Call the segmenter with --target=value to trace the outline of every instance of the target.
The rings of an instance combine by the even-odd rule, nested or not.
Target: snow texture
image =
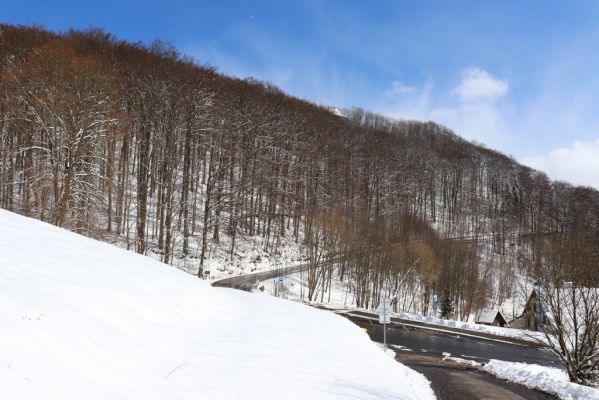
[[[362,330],[342,317],[300,304],[228,289],[214,288],[186,273],[153,260],[40,222],[0,210],[0,386],[3,399],[103,399],[212,399],[433,399],[434,395],[426,378],[386,356]]]
[[[472,368],[476,368],[499,378],[523,385],[529,388],[552,394],[563,400],[599,400],[599,390],[570,382],[565,370],[533,364],[495,360],[491,360],[487,363],[482,363],[457,357],[452,357],[450,353],[443,353],[443,360],[449,360],[457,363],[466,365]]]
[[[555,395],[559,398],[565,400],[599,400],[599,390],[589,387],[569,382],[568,376],[564,370],[532,364],[492,360],[480,367],[481,370],[496,376],[500,378],[524,385],[530,388],[540,390]]]

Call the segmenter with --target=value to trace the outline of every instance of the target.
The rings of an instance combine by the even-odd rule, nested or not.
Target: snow
[[[338,108],[334,107],[330,107],[332,108],[329,108],[330,112],[337,116],[343,117],[346,118],[347,116],[343,111]]]
[[[0,384],[3,398],[18,399],[199,399],[306,399],[310,398],[327,399],[432,399],[434,396],[427,379],[390,358],[359,328],[340,316],[293,302],[228,289],[214,288],[186,273],[153,260],[40,222],[0,210]]]
[[[258,286],[263,287],[265,293],[276,296],[318,305],[323,305],[328,308],[349,311],[361,311],[372,312],[374,311],[355,307],[355,301],[347,282],[342,282],[335,276],[332,280],[330,289],[325,293],[319,290],[315,300],[310,303],[307,299],[307,280],[304,272],[287,275],[283,288],[278,284],[275,279],[264,281]],[[403,312],[397,312],[390,314],[394,317],[410,321],[427,324],[433,326],[455,328],[470,331],[474,333],[481,333],[533,342],[545,342],[546,338],[543,333],[526,330],[486,325],[471,322],[451,320],[430,316],[423,316],[418,314]],[[495,310],[492,319],[498,311]]]
[[[545,340],[545,337],[543,333],[511,328],[505,328],[493,326],[478,324],[472,322],[468,322],[442,319],[430,316],[424,316],[406,313],[393,313],[391,316],[411,321],[419,322],[436,326],[455,328],[474,332],[483,333],[512,338],[536,342]]]
[[[209,271],[209,279],[215,280],[233,276],[276,269],[303,261],[301,242],[296,242],[289,233],[284,237],[279,239],[280,243],[276,250],[265,249],[264,240],[260,235],[251,236],[238,234],[235,241],[235,252],[230,255],[231,239],[229,235],[223,234],[217,244],[210,239],[207,244],[207,250],[202,271]],[[197,275],[199,268],[199,258],[182,255],[176,246],[174,256],[170,261],[171,265],[193,275]],[[153,243],[147,243],[150,249],[146,255],[161,262],[163,255],[154,247]],[[193,254],[199,253],[199,236],[197,235],[190,239]],[[126,243],[121,240],[116,240],[114,244],[122,248],[126,248]]]
[[[477,323],[492,324],[494,321],[498,313],[498,310],[489,309],[487,310],[483,310],[479,312],[476,319]]]
[[[482,363],[457,357],[452,357],[450,353],[443,353],[443,361],[448,360],[474,368],[506,380],[523,385],[529,388],[537,390],[554,395],[563,400],[599,400],[599,390],[570,382],[566,372],[562,369],[518,362],[510,362],[493,359],[486,363]]]
[[[559,398],[565,400],[595,400],[599,399],[599,390],[589,387],[569,382],[568,376],[564,370],[532,364],[496,360],[492,360],[480,367],[481,370],[496,376],[500,378],[524,385],[530,388],[540,390],[555,395]]]
[[[300,272],[287,275],[283,286],[279,285],[276,279],[262,281],[260,286],[264,287],[264,292],[273,296],[308,302],[307,272]],[[330,290],[325,293],[319,287],[315,297],[318,301],[310,302],[313,304],[322,304],[331,307],[345,308],[355,304],[355,300],[347,285],[337,279],[332,279]]]
[[[469,360],[458,357],[452,357],[450,353],[444,352],[441,354],[443,355],[443,359],[444,361],[449,360],[459,364],[462,364],[472,368],[479,368],[481,364],[473,360]]]
[[[397,350],[404,351],[413,351],[413,350],[408,348],[404,346],[392,344],[390,344],[389,347]]]

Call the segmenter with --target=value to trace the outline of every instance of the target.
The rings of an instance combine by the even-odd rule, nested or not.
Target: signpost
[[[284,290],[284,276],[279,276],[277,280],[276,278],[275,290],[275,296],[278,297],[283,297],[283,299],[285,295]]]
[[[388,299],[384,298],[380,303],[376,310],[379,315],[379,323],[383,324],[384,348],[386,352],[387,345],[386,336],[386,324],[391,322],[390,321],[391,305]]]

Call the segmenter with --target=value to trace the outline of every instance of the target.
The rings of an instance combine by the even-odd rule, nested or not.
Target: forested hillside
[[[464,140],[447,129],[432,122],[395,121],[354,108],[340,116],[330,110],[287,95],[268,83],[223,76],[210,68],[198,65],[160,41],[148,46],[121,41],[99,30],[56,34],[37,28],[0,25],[0,207],[104,240],[120,243],[140,253],[156,252],[166,264],[185,259],[201,277],[208,247],[225,243],[232,258],[241,238],[260,235],[265,250],[276,254],[283,238],[300,242],[311,265],[308,275],[309,298],[325,292],[332,279],[350,281],[358,306],[367,307],[383,293],[403,293],[395,301],[396,308],[415,309],[435,293],[454,304],[457,317],[465,317],[490,302],[500,302],[515,295],[519,276],[535,279],[547,268],[566,279],[594,284],[599,263],[599,192],[549,180],[544,174],[521,165],[505,155]]]

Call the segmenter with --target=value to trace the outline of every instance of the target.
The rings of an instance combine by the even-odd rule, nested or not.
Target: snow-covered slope
[[[389,358],[358,328],[343,318],[299,304],[227,289],[214,288],[188,274],[136,254],[30,219],[0,209],[0,392],[5,399],[269,399],[273,398],[298,399],[427,399],[434,397],[426,379]]]

